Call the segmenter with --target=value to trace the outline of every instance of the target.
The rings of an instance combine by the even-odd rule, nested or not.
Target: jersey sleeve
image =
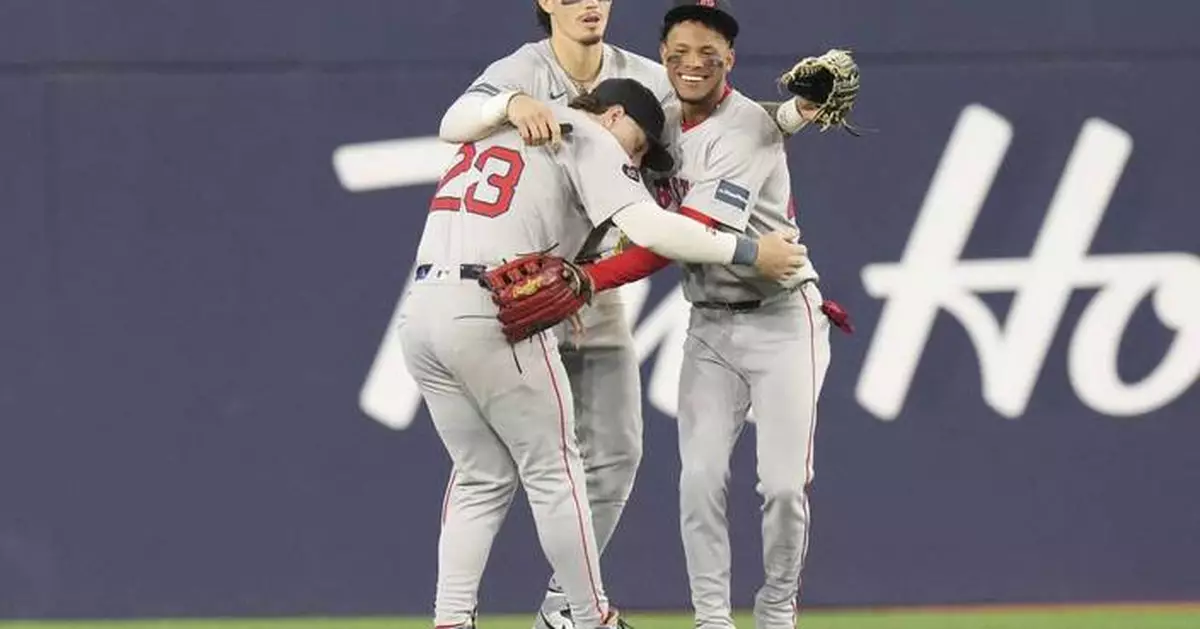
[[[603,128],[590,121],[581,119],[575,122],[573,136],[565,145],[570,152],[566,160],[566,170],[578,194],[590,221],[596,226],[604,224],[621,209],[638,202],[654,202],[638,168],[634,166],[616,138]]]
[[[716,136],[706,147],[703,169],[699,179],[693,182],[681,204],[682,208],[695,212],[735,230],[744,232],[762,187],[783,157],[782,137],[776,129],[766,129],[760,123],[751,128],[731,128]]]
[[[444,141],[455,143],[481,140],[497,130],[506,120],[506,111],[509,98],[514,92],[534,93],[536,66],[528,49],[523,48],[490,64],[468,87],[444,113],[439,126],[439,137]]]
[[[485,96],[494,96],[505,91],[520,91],[526,93],[533,93],[536,69],[527,52],[522,49],[489,65],[470,85],[466,90],[464,94],[479,94]]]

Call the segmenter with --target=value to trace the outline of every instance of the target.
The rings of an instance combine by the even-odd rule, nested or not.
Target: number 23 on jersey
[[[458,211],[463,208],[467,213],[493,218],[508,212],[525,166],[522,155],[518,151],[494,145],[478,153],[475,143],[464,143],[456,155],[454,163],[441,179],[430,207],[430,212],[443,211]],[[462,190],[458,194],[452,190]]]

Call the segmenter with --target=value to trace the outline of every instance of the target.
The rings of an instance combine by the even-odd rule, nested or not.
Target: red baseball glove
[[[594,286],[589,275],[577,265],[568,260],[542,252],[523,255],[489,272],[485,279],[492,294],[492,299],[499,308],[498,318],[508,341],[513,343],[523,340],[576,316],[578,311],[591,300]]]

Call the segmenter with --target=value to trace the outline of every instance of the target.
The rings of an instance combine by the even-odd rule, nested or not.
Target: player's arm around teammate
[[[561,139],[561,127],[547,104],[529,95],[536,92],[534,72],[538,69],[527,46],[509,56],[492,63],[485,71],[450,107],[444,115],[439,128],[439,139],[456,143],[480,140],[494,133],[506,124],[514,126],[528,145],[535,146],[547,143],[558,144]]]
[[[615,212],[610,219],[633,243],[667,259],[694,264],[729,264],[754,267],[762,276],[771,280],[786,281],[808,266],[807,248],[793,241],[796,235],[794,230],[773,231],[754,237],[711,229],[693,219],[662,209],[642,185],[639,166],[661,171],[674,169],[673,159],[660,141],[666,119],[648,89],[632,79],[610,79],[605,85],[619,85],[622,90],[643,96],[639,99],[628,99],[616,109],[611,108],[612,97],[602,93],[598,99],[589,94],[576,100],[575,107],[600,115],[618,115],[638,121],[633,127],[613,127],[612,134],[633,162],[601,164],[579,157],[594,151],[588,139],[577,142],[569,142],[564,161],[568,174],[578,187],[584,203],[603,194],[601,188],[613,186],[612,173],[619,173],[640,188],[639,199]]]
[[[662,211],[647,207],[637,207],[633,213],[625,214],[617,224],[627,235],[632,228],[637,236],[630,236],[631,245],[618,254],[583,266],[592,283],[592,290],[597,293],[613,289],[649,277],[677,260],[667,255],[673,250],[664,248],[664,240],[670,240],[670,234],[660,224]],[[784,229],[768,232],[754,241],[745,238],[741,241],[746,248],[754,246],[753,267],[766,279],[782,282],[790,281],[808,267],[807,246],[797,242],[798,230]],[[683,214],[689,219],[712,230],[712,223],[705,217]],[[752,259],[748,253],[740,258],[743,264]],[[672,218],[668,224],[680,224]],[[690,224],[687,229],[695,230]]]

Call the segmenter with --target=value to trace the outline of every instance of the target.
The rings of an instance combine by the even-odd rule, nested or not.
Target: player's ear
[[[667,45],[665,39],[660,43],[660,52],[661,62],[665,67],[667,64]]]
[[[625,111],[623,106],[619,105],[613,105],[606,110],[602,116],[602,123],[606,128],[611,129],[615,124],[619,120],[625,116]]]
[[[726,59],[726,70],[730,71],[734,68],[736,60],[736,54],[735,50],[731,47],[728,52]]]

